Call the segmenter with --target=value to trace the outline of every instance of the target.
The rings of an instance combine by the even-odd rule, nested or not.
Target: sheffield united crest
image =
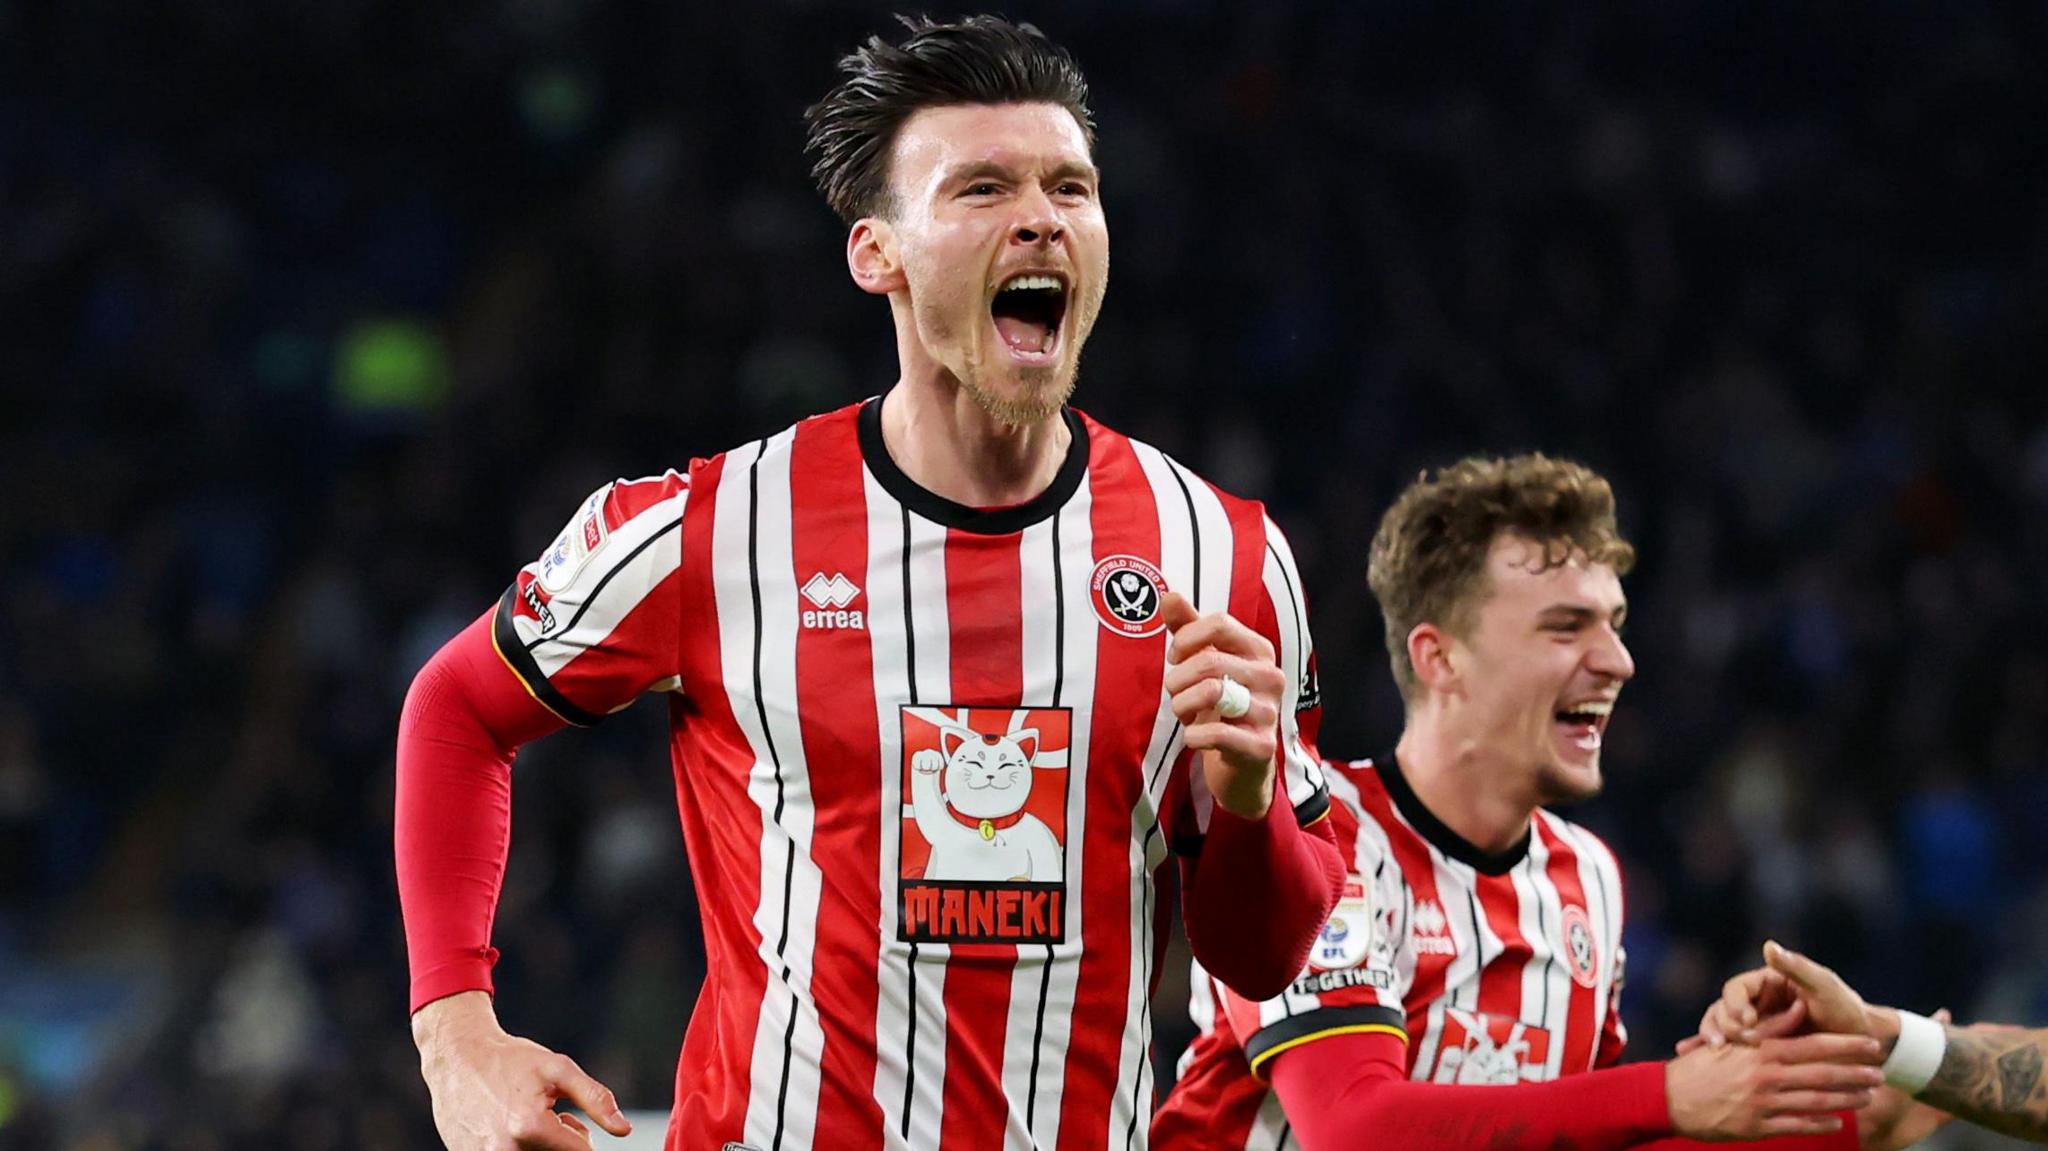
[[[1113,632],[1134,638],[1150,636],[1162,630],[1161,605],[1167,586],[1158,568],[1146,560],[1131,555],[1114,555],[1101,560],[1095,569],[1090,583],[1093,605],[1100,622]]]

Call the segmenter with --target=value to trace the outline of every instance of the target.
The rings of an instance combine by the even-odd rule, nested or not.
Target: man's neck
[[[1419,801],[1451,831],[1483,852],[1494,855],[1514,847],[1527,834],[1537,803],[1517,781],[1511,782],[1508,765],[1497,761],[1472,742],[1460,738],[1429,717],[1412,714],[1395,753],[1400,771]]]
[[[881,418],[884,443],[893,462],[917,485],[952,502],[976,508],[994,508],[1026,503],[1050,487],[1066,456],[1073,435],[1058,411],[1032,424],[1019,427],[999,422],[981,409],[964,388],[948,379],[917,379],[906,376],[884,397]]]

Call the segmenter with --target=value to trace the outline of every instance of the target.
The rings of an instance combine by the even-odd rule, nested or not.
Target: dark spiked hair
[[[848,224],[865,216],[889,214],[889,167],[894,141],[902,124],[921,108],[1047,102],[1065,108],[1080,125],[1092,153],[1095,133],[1085,78],[1070,54],[1032,25],[980,14],[949,23],[898,15],[911,34],[902,44],[889,44],[877,34],[838,62],[844,78],[805,113],[813,176],[830,207]]]

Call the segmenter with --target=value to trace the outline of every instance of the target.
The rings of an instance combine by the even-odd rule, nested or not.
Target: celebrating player
[[[412,974],[413,1026],[441,1137],[455,1150],[586,1146],[582,1121],[551,1109],[564,1096],[614,1133],[626,1127],[611,1095],[569,1059],[500,1029],[491,1002],[489,929],[507,855],[510,759],[518,746],[567,724],[591,724],[650,690],[667,695],[679,811],[704,920],[709,973],[682,1048],[668,1148],[1094,1147],[1143,1143],[1151,1109],[1148,1002],[1159,917],[1153,871],[1179,850],[1189,937],[1211,973],[1257,999],[1276,993],[1300,969],[1343,874],[1316,754],[1312,654],[1291,552],[1258,505],[1223,495],[1175,461],[1065,406],[1107,286],[1108,246],[1084,80],[1069,55],[1029,26],[980,17],[949,24],[914,21],[903,44],[874,39],[842,61],[844,80],[807,114],[816,177],[848,227],[846,265],[859,288],[889,301],[902,375],[887,393],[654,479],[604,485],[488,612],[437,654],[415,680],[399,730],[397,856]]]
[[[1883,1069],[1890,1084],[1940,1110],[2007,1135],[2048,1144],[2048,1083],[2043,1080],[2044,1061],[2048,1061],[2048,1029],[2028,1029],[2000,1024],[1950,1025],[1943,1012],[1931,1018],[1889,1007],[1869,1005],[1837,973],[1806,956],[1771,942],[1764,947],[1765,965],[1728,980],[1722,997],[1705,1013],[1699,1034],[1681,1045],[1682,1051],[1729,1042],[1756,1043],[1775,1036],[1815,1030],[1874,1037],[1886,1053]]]
[[[1579,464],[1536,456],[1467,460],[1413,483],[1384,516],[1371,547],[1370,584],[1386,619],[1386,643],[1406,702],[1407,725],[1393,754],[1334,769],[1332,822],[1351,863],[1343,892],[1300,977],[1283,993],[1260,1002],[1197,972],[1192,1013],[1202,1032],[1184,1058],[1182,1079],[1154,1122],[1154,1145],[1164,1151],[1204,1149],[1622,1148],[1675,1135],[1716,1139],[1804,1135],[1819,1145],[1857,1146],[1858,1131],[1832,1112],[1867,1107],[1863,1146],[1900,1146],[1932,1123],[1894,1092],[1875,1104],[1877,1044],[1863,1037],[1820,1035],[1693,1053],[1671,1062],[1621,1067],[1622,883],[1615,857],[1596,836],[1544,808],[1593,796],[1601,788],[1601,744],[1614,704],[1635,667],[1620,634],[1627,608],[1620,583],[1635,555],[1618,533],[1610,485]]]

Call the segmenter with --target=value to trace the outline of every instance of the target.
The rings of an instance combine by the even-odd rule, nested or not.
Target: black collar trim
[[[1405,779],[1395,755],[1392,751],[1376,761],[1382,783],[1397,808],[1425,839],[1445,855],[1471,866],[1479,873],[1490,876],[1504,875],[1521,863],[1528,855],[1533,826],[1513,845],[1498,853],[1488,853],[1455,833],[1425,806]]]
[[[1003,535],[1018,532],[1053,515],[1076,494],[1089,460],[1089,436],[1084,423],[1073,409],[1064,406],[1060,412],[1072,436],[1067,454],[1049,487],[1030,501],[1009,507],[982,509],[960,504],[923,489],[896,465],[885,446],[881,421],[882,401],[878,396],[863,405],[858,415],[858,440],[866,466],[889,495],[912,512],[943,526],[981,535]]]

